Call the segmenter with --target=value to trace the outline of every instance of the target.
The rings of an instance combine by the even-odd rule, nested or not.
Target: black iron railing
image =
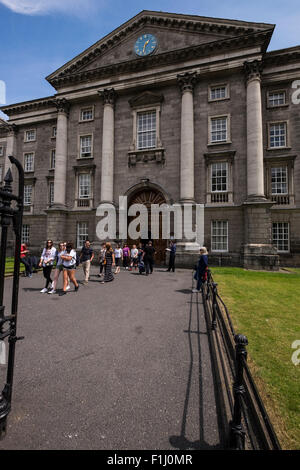
[[[218,292],[217,286],[209,269],[207,279],[203,286],[202,294],[206,317],[210,330],[211,343],[213,352],[213,358],[218,385],[219,400],[222,405],[223,428],[228,433],[227,444],[228,448],[240,450],[247,449],[280,450],[280,445],[247,363],[247,350],[248,340],[246,336],[236,333],[227,308]]]
[[[14,195],[12,187],[13,180],[11,170],[9,169],[4,179],[4,185],[0,190],[0,217],[1,237],[0,260],[0,335],[1,347],[5,344],[4,340],[8,339],[8,356],[7,365],[6,382],[0,396],[0,438],[4,438],[6,431],[7,417],[11,410],[12,393],[15,357],[15,349],[16,341],[24,338],[16,336],[17,328],[18,294],[19,288],[20,255],[23,208],[24,178],[24,173],[20,162],[10,155],[9,158],[10,162],[16,166],[18,171],[19,176],[18,195]],[[13,283],[10,315],[5,314],[5,306],[3,305],[5,280],[5,267],[8,233],[11,222],[15,236],[15,254]]]

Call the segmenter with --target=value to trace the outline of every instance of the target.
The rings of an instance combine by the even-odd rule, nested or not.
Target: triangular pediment
[[[227,41],[232,38],[244,37],[265,31],[273,31],[274,25],[262,23],[245,22],[236,20],[219,19],[190,15],[185,15],[148,11],[143,11],[121,26],[47,77],[48,81],[55,86],[58,79],[77,74],[114,66],[139,60],[143,60],[147,57],[140,57],[136,54],[135,47],[136,41],[146,34],[156,37],[157,45],[155,49],[148,57],[161,55],[204,45],[216,44],[220,41]],[[270,37],[265,40],[268,43]]]
[[[129,103],[132,108],[135,108],[143,106],[154,105],[160,104],[163,100],[163,95],[157,94],[150,91],[146,91],[128,101],[130,102]]]

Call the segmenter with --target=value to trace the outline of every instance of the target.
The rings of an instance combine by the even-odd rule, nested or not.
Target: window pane
[[[31,205],[32,201],[32,185],[25,185],[24,188],[24,205]]]
[[[81,120],[89,120],[93,119],[93,110],[92,108],[89,108],[81,110]]]
[[[50,167],[51,169],[55,169],[55,163],[56,151],[54,148],[51,152],[51,156]]]
[[[29,243],[30,227],[29,225],[25,224],[22,227],[22,232],[21,237],[22,243],[30,244]]]
[[[215,142],[226,141],[227,139],[227,117],[224,117],[220,118],[215,118],[211,119],[211,143]]]
[[[91,175],[89,174],[83,174],[79,175],[79,198],[82,199],[90,198],[91,192]]]
[[[277,124],[271,124],[270,127],[270,147],[285,147],[286,145],[286,123],[279,123]]]
[[[88,240],[88,223],[86,222],[80,222],[78,223],[77,224],[77,248],[79,248],[83,246],[87,238]]]
[[[92,136],[88,135],[89,136],[84,136],[80,137],[80,155],[84,157],[86,157],[91,156],[92,146]]]
[[[288,192],[288,174],[287,167],[273,167],[275,168],[271,168],[271,188],[272,194],[287,194]]]
[[[212,251],[228,251],[228,221],[220,220],[216,220],[218,221],[212,221],[212,239],[211,243]]]
[[[221,162],[219,163],[215,163],[211,165],[211,190],[212,192],[223,191],[221,192],[227,191],[227,184],[228,172],[227,170],[228,166],[226,162]]]
[[[34,170],[34,154],[32,153],[28,153],[24,155],[24,171],[26,172],[30,172]]]
[[[137,114],[137,143],[138,149],[149,148],[156,148],[156,111],[150,111],[152,112],[140,113]]]
[[[284,105],[285,103],[285,92],[270,92],[269,95],[269,106],[277,106]]]
[[[226,86],[220,86],[222,87],[217,87],[211,88],[210,99],[213,100],[221,99],[226,98]]]
[[[285,251],[285,252],[289,251],[289,223],[283,222],[277,222],[272,224],[272,231],[273,243],[277,248],[278,251]]]

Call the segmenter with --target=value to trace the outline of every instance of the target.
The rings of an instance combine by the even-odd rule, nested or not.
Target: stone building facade
[[[97,208],[100,203],[112,203],[118,211],[119,196],[126,195],[130,203],[205,204],[204,242],[210,253],[212,263],[277,269],[280,261],[283,265],[300,265],[300,106],[297,91],[300,81],[300,47],[267,52],[275,25],[150,11],[143,11],[45,78],[57,90],[53,96],[5,106],[0,109],[10,118],[0,122],[0,182],[9,167],[8,155],[13,154],[23,163],[25,171],[23,238],[33,250],[39,250],[47,238],[73,240],[78,248],[87,236],[96,246],[100,244],[96,236]],[[199,246],[190,239],[178,240],[178,263],[191,266],[197,256]],[[164,259],[166,240],[156,240],[159,261]]]

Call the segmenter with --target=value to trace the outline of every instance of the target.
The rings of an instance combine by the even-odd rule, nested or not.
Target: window
[[[30,206],[32,203],[32,185],[25,185],[24,188],[24,206]]]
[[[4,156],[4,147],[2,146],[0,146],[0,156]]]
[[[87,108],[81,109],[80,114],[80,121],[88,121],[93,120],[93,107],[91,107]]]
[[[3,168],[0,164],[0,183],[2,183],[3,177]]]
[[[56,138],[57,134],[57,128],[58,127],[54,126],[52,128],[52,136],[50,137],[55,138]]]
[[[92,156],[92,137],[91,135],[88,135],[84,136],[80,136],[80,157],[83,158],[87,158]]]
[[[26,172],[30,172],[34,171],[34,153],[32,152],[30,153],[25,153],[24,156],[24,171]]]
[[[209,88],[209,101],[215,101],[224,99],[228,98],[228,86],[226,85],[219,85],[217,86],[213,86]]]
[[[283,122],[279,123],[273,123],[269,124],[269,147],[271,148],[275,148],[286,147],[287,145],[287,126],[286,122]]]
[[[50,169],[55,169],[55,162],[56,150],[54,149],[51,150],[50,163]]]
[[[277,248],[278,252],[289,252],[289,223],[285,222],[276,222],[272,224],[272,231],[273,243]]]
[[[50,206],[53,205],[54,201],[54,182],[50,182],[49,185],[49,204]]]
[[[139,149],[156,148],[156,110],[153,111],[145,112],[141,112],[137,113],[137,148]]]
[[[224,252],[228,251],[228,221],[220,220],[216,220],[212,221],[212,229],[211,238],[212,236],[211,247],[212,251],[215,251]]]
[[[88,223],[86,222],[78,222],[77,225],[77,248],[81,248],[84,244],[84,243],[88,238]]]
[[[34,129],[30,130],[25,131],[25,142],[31,142],[36,140],[36,130]]]
[[[22,243],[24,243],[29,244],[30,230],[30,226],[26,224],[25,223],[22,227],[22,232],[21,237]]]
[[[210,143],[226,142],[228,139],[228,120],[227,116],[222,116],[224,117],[220,117],[210,118]]]
[[[228,189],[228,166],[227,162],[220,162],[218,163],[213,163],[211,166],[211,191],[214,192],[226,192]]]
[[[287,194],[288,192],[288,169],[285,165],[285,167],[272,167],[271,170],[271,192],[273,195],[280,194]]]
[[[87,173],[85,174],[80,174],[79,177],[79,183],[78,187],[79,189],[79,193],[78,195],[79,199],[89,199],[91,196],[91,175]]]
[[[285,91],[276,91],[272,92],[269,92],[268,95],[268,106],[270,107],[274,107],[284,105],[286,104],[286,95]]]

